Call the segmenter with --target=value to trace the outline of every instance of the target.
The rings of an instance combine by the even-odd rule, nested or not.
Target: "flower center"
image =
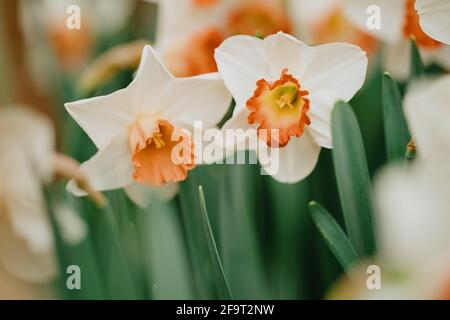
[[[177,45],[170,49],[167,56],[167,63],[174,76],[183,77],[193,76],[205,73],[216,72],[217,70],[217,66],[214,57],[214,50],[221,44],[224,39],[222,32],[216,28],[211,27],[197,33],[187,42],[183,43],[181,46]]]
[[[324,18],[313,24],[312,31],[312,36],[314,44],[324,44],[339,41],[348,42],[357,45],[370,54],[375,52],[378,47],[378,41],[373,37],[367,33],[360,31],[360,29],[354,26],[346,17],[341,7],[335,6]]]
[[[418,46],[424,49],[434,49],[442,47],[442,43],[428,36],[422,29],[419,22],[419,17],[415,9],[415,0],[406,0],[405,11],[405,18],[403,30],[404,36],[407,38],[413,37],[415,39]]]
[[[256,5],[249,5],[243,6],[231,12],[228,23],[228,32],[232,35],[237,35],[241,34],[265,37],[271,34],[277,33],[279,30],[289,34],[291,27],[287,17],[282,7],[273,9],[260,5],[254,4]]]
[[[191,134],[184,129],[176,128],[166,120],[159,119],[155,122],[154,117],[147,115],[140,115],[137,119],[131,126],[129,130],[129,142],[132,160],[134,167],[133,178],[136,182],[153,186],[161,186],[167,183],[181,181],[187,178],[188,171],[195,167],[194,150]]]
[[[305,125],[310,125],[311,122],[307,114],[310,107],[310,102],[308,98],[309,92],[302,89],[298,80],[288,73],[288,69],[284,68],[281,73],[280,79],[272,83],[270,83],[263,79],[256,82],[257,87],[253,95],[246,103],[247,107],[250,111],[248,118],[248,124],[259,123],[258,132],[258,136],[263,140],[271,147],[281,147],[286,146],[292,136],[300,137],[303,134]]]

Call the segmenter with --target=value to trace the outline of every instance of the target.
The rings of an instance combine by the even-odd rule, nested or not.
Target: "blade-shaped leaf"
[[[233,299],[231,292],[220,258],[219,253],[217,249],[214,237],[209,220],[206,207],[206,204],[202,187],[199,185],[199,197],[205,240],[208,246],[211,262],[214,269],[214,275],[216,288],[218,292],[220,299],[224,299],[229,300]]]
[[[332,117],[333,151],[333,159],[338,188],[348,236],[357,251],[362,256],[373,255],[375,248],[374,235],[372,223],[373,210],[372,199],[372,191],[368,167],[361,135],[357,120],[350,106],[346,103],[341,101],[337,103],[333,111]]]
[[[383,78],[383,105],[384,127],[385,137],[386,141],[387,155],[390,161],[403,159],[405,154],[406,147],[410,138],[405,119],[403,114],[401,94],[397,85],[390,75],[386,73]]]
[[[319,204],[315,202],[311,202],[309,207],[311,216],[316,226],[326,242],[328,246],[335,256],[338,261],[347,273],[350,273],[351,269],[359,260],[359,256],[342,229],[332,216]]]
[[[422,60],[419,49],[415,40],[411,40],[411,49],[410,53],[411,57],[410,66],[410,80],[413,80],[422,76],[425,75],[425,67]]]

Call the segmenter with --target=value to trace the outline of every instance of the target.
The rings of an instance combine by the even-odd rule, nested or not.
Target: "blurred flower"
[[[424,16],[422,19],[428,30],[442,30],[441,22],[445,24],[445,20],[434,19],[430,20],[430,6],[432,1],[426,1],[426,6],[424,1],[406,0],[345,0],[345,6],[348,17],[363,30],[388,43],[388,49],[386,53],[386,69],[395,76],[402,79],[407,78],[410,64],[410,38],[415,39],[425,62],[436,62],[440,64],[445,68],[450,69],[450,47],[445,45],[439,41],[432,38],[425,33],[419,21],[419,16],[416,9],[421,11]],[[369,16],[367,9],[374,5],[379,7],[381,11],[381,24],[379,29],[375,28],[371,29],[367,28],[367,23]],[[442,6],[440,9],[445,16],[445,9],[449,4],[444,1],[439,1]],[[433,5],[433,13],[437,6]]]
[[[293,37],[280,32],[263,40],[248,36],[235,36],[228,39],[216,50],[216,59],[220,73],[236,102],[236,108],[231,119],[225,124],[224,129],[239,129],[257,128],[259,137],[265,140],[270,147],[274,142],[280,146],[280,168],[274,178],[281,182],[292,183],[302,180],[312,172],[318,159],[321,147],[332,148],[331,127],[331,114],[334,104],[339,100],[349,101],[364,83],[367,66],[367,57],[360,48],[347,44],[331,44],[314,47],[310,47]],[[261,129],[280,131],[278,141],[272,141],[272,136],[261,137]]]
[[[21,0],[21,20],[26,40],[29,47],[31,64],[38,74],[45,74],[49,66],[55,67],[52,60],[48,60],[49,54],[47,46],[49,43],[53,54],[66,71],[73,72],[86,63],[94,48],[95,42],[98,38],[112,35],[125,25],[134,7],[134,2],[127,0],[100,0],[96,1],[78,0]],[[73,13],[66,11],[72,5],[79,6],[81,29],[69,29],[66,22]]]
[[[113,78],[119,71],[127,69],[135,70],[138,67],[141,57],[142,50],[147,42],[143,40],[138,40],[117,46],[107,51],[98,57],[85,69],[78,83],[79,89],[84,92],[90,92],[96,88],[101,84]]]
[[[193,124],[195,120],[202,120],[205,127],[210,127],[219,122],[229,106],[231,98],[218,74],[210,74],[189,78],[175,78],[164,67],[150,46],[145,46],[140,64],[135,78],[128,87],[108,95],[66,104],[66,108],[71,115],[86,132],[100,151],[81,167],[96,190],[107,190],[124,188],[130,198],[140,205],[145,206],[155,197],[169,199],[176,193],[177,187],[176,182],[184,180],[195,164],[192,136]],[[68,186],[69,190],[78,196],[84,194],[72,181]],[[182,157],[181,161],[174,161],[173,154]],[[183,148],[178,154],[176,149],[181,144]]]
[[[206,1],[184,0],[147,0],[147,1],[159,3],[159,10],[156,43],[157,49],[161,54],[169,69],[177,76],[189,76],[218,71],[214,58],[214,49],[218,47],[224,39],[231,35],[242,34],[264,37],[279,31],[290,32],[290,25],[284,7],[283,0],[228,0]]]
[[[56,277],[57,270],[54,252],[53,234],[42,189],[44,184],[50,183],[55,172],[53,164],[54,150],[54,134],[50,121],[30,110],[23,107],[13,106],[0,111],[0,174],[2,178],[0,182],[0,280],[2,284],[0,291],[0,298],[37,298],[42,294],[40,290]],[[82,226],[83,222],[68,208],[60,206],[54,213],[58,221],[66,230],[70,229],[71,234],[70,238],[71,242],[78,242],[84,235],[86,230]],[[77,221],[78,227],[74,227],[73,221]],[[68,223],[70,218],[70,227]]]
[[[377,246],[379,251],[377,261],[382,271],[382,289],[370,291],[365,286],[366,277],[360,277],[360,281],[344,281],[332,292],[332,297],[339,298],[344,294],[347,298],[420,299],[450,299],[450,169],[447,163],[450,152],[450,106],[449,101],[450,75],[435,81],[421,81],[415,84],[405,97],[405,111],[412,134],[417,142],[419,158],[410,166],[393,165],[384,170],[375,181],[375,192],[377,203]]]
[[[356,45],[360,47],[369,54],[374,54],[378,46],[378,40],[367,32],[351,22],[347,16],[343,0],[318,0],[314,1],[306,0],[295,0],[289,2],[292,5],[291,12],[295,19],[298,34],[309,42],[315,45],[333,42],[346,42]]]

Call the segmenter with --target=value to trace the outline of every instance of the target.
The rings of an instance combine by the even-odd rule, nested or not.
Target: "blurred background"
[[[178,76],[189,76],[217,70],[212,52],[227,36],[245,34],[261,37],[280,31],[290,33],[311,44],[344,41],[359,45],[369,53],[370,65],[365,86],[351,102],[363,138],[370,177],[387,162],[382,108],[383,54],[385,47],[379,40],[356,27],[346,16],[339,2],[266,0],[262,1],[167,0],[151,1],[125,0],[22,0],[18,1],[0,0],[0,299],[205,299],[230,298],[221,290],[204,231],[205,224],[198,187],[202,186],[209,220],[229,288],[235,299],[318,299],[327,297],[334,284],[345,275],[344,269],[329,249],[309,214],[309,201],[319,201],[344,229],[344,222],[331,151],[323,150],[314,173],[304,181],[293,185],[283,185],[266,176],[261,176],[257,165],[197,167],[181,185],[179,194],[170,203],[154,203],[147,209],[138,208],[119,190],[105,193],[109,205],[99,207],[94,193],[91,198],[75,198],[64,190],[67,179],[79,178],[78,164],[90,158],[97,150],[85,134],[66,113],[63,103],[110,93],[128,85],[139,62],[141,50],[146,43],[153,45],[172,73]],[[66,23],[78,11],[69,5],[80,6],[81,29],[68,29]],[[80,289],[70,287],[77,283],[69,266],[78,266],[81,271]],[[437,75],[444,71],[438,64],[429,64],[427,71]],[[399,78],[399,89],[403,93],[406,81]]]

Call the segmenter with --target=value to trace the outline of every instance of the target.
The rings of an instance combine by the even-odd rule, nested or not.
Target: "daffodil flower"
[[[45,200],[42,190],[43,186],[51,182],[57,170],[54,159],[54,134],[51,122],[46,118],[27,107],[14,105],[2,108],[0,112],[0,170],[0,260],[0,299],[23,298],[29,299],[42,297],[42,289],[48,285],[57,275],[57,265],[55,256],[53,234]],[[55,218],[61,228],[63,238],[75,244],[85,236],[85,224],[70,208],[61,204],[54,210]]]
[[[218,74],[210,74],[189,78],[177,78],[167,71],[156,55],[152,47],[145,46],[142,55],[141,62],[134,79],[128,87],[106,96],[97,97],[65,104],[68,112],[85,131],[99,149],[98,153],[81,166],[95,190],[108,190],[124,188],[130,198],[140,205],[145,206],[154,198],[170,199],[177,191],[177,182],[186,179],[189,170],[195,168],[195,153],[192,133],[194,121],[201,120],[205,128],[212,127],[220,121],[229,106],[231,98]],[[76,195],[84,195],[73,180],[67,188]]]
[[[256,129],[260,138],[265,140],[269,147],[273,145],[271,135],[263,134],[274,130],[280,132],[275,145],[279,146],[280,168],[273,178],[286,183],[293,183],[301,180],[310,174],[317,162],[321,147],[332,148],[331,125],[331,114],[334,104],[339,100],[349,101],[364,83],[368,62],[365,53],[356,46],[342,43],[330,44],[314,47],[310,47],[293,37],[280,32],[263,40],[248,36],[235,36],[228,39],[217,49],[215,55],[219,71],[236,102],[236,108],[232,118],[225,124],[224,129]]]
[[[299,37],[306,40],[309,44],[318,45],[333,42],[347,42],[359,46],[370,55],[377,51],[379,43],[377,39],[364,30],[355,25],[347,16],[344,4],[344,0],[317,0],[313,1],[307,0],[296,0],[289,2],[291,15],[295,17],[296,33]]]
[[[376,235],[378,252],[376,260],[369,263],[373,265],[380,265],[382,272],[382,290],[366,290],[367,274],[361,275],[360,281],[343,281],[331,294],[333,298],[374,299],[450,299],[450,252],[449,248],[450,236],[450,201],[448,196],[450,192],[450,168],[447,163],[450,152],[450,90],[450,75],[437,79],[422,79],[412,85],[406,94],[404,104],[405,115],[411,132],[417,145],[417,158],[407,166],[398,164],[389,166],[381,171],[376,177],[374,183],[376,206]]]
[[[411,37],[415,39],[426,63],[435,62],[450,70],[450,47],[442,43],[448,41],[449,20],[448,16],[449,5],[448,1],[442,0],[375,0],[345,0],[345,9],[348,17],[362,29],[388,44],[388,49],[386,53],[386,69],[395,76],[402,79],[407,78],[410,62],[410,43]],[[380,22],[379,26],[368,28],[368,21],[371,15],[366,11],[375,5],[380,9]],[[438,36],[433,39],[433,35]]]
[[[218,47],[227,36],[239,34],[245,34],[264,37],[279,31],[289,32],[290,24],[284,8],[283,0],[148,0],[146,1],[158,3],[158,21],[155,46],[169,69],[175,76],[189,76],[218,71],[214,58],[214,49]]]

